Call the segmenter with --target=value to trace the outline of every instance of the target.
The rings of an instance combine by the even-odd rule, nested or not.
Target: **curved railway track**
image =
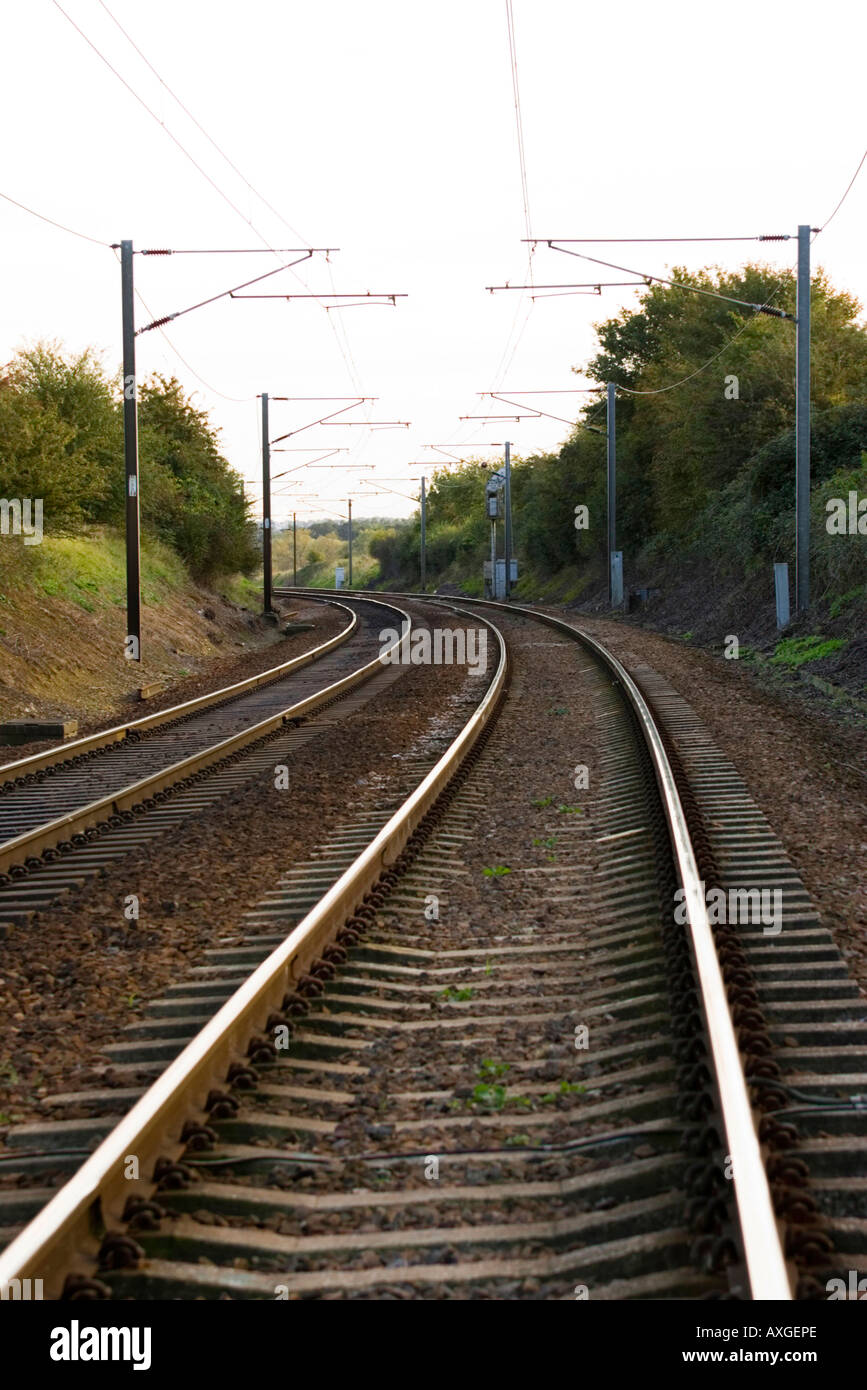
[[[265,895],[233,940],[155,1002],[125,1061],[157,1074],[146,1092],[55,1097],[57,1119],[9,1133],[4,1166],[21,1175],[21,1188],[3,1194],[7,1230],[42,1206],[0,1256],[0,1283],[40,1277],[50,1298],[748,1298],[822,1297],[822,1279],[863,1266],[863,1178],[853,1176],[865,1145],[858,1091],[866,1056],[865,1007],[778,842],[685,703],[651,671],[629,673],[589,636],[544,613],[448,600],[444,607],[474,612],[497,647],[496,669],[477,708],[437,762],[410,764],[418,783],[396,810],[365,805]],[[574,761],[590,769],[595,793],[582,807],[534,797],[538,851],[511,866],[488,862],[511,836],[546,742],[528,737],[546,698],[576,702]],[[710,923],[706,888],[779,888],[782,932]],[[504,634],[476,613],[481,605],[506,624],[518,658],[511,673]],[[74,1174],[56,1194],[38,1186],[42,1174],[62,1168]],[[81,1148],[100,1143],[80,1167]]]
[[[0,767],[0,925],[23,924],[33,914],[119,857],[174,826],[251,775],[258,761],[274,761],[273,741],[283,735],[288,747],[294,740],[285,732],[381,672],[378,635],[385,622],[410,623],[408,615],[392,606],[369,600],[357,602],[355,611],[340,603],[350,622],[335,637],[281,665],[188,702]]]

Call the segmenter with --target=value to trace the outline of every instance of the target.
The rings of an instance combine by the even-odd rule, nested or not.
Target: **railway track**
[[[0,1256],[0,1285],[40,1277],[49,1298],[431,1298],[654,1299],[827,1297],[828,1280],[864,1272],[865,1005],[779,842],[686,703],[651,670],[628,673],[588,636],[547,615],[495,605],[459,606],[494,613],[509,637],[490,626],[498,660],[483,699],[441,757],[407,759],[403,803],[368,797],[239,922],[238,932],[152,1004],[135,1037],[113,1049],[119,1087],[49,1097],[47,1121],[8,1133],[0,1205],[9,1245]],[[756,921],[709,922],[707,891],[759,893]],[[40,1183],[62,1171],[73,1174],[57,1193]]]
[[[409,623],[404,611],[371,600],[358,602],[354,610],[338,603],[350,621],[334,638],[279,666],[186,703],[0,767],[0,927],[26,924],[30,917],[119,858],[169,830],[275,761],[275,739],[287,755],[310,731],[292,733],[297,724],[382,672],[378,634],[386,623]]]

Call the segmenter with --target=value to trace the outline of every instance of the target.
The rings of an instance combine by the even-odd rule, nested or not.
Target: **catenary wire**
[[[278,255],[267,239],[255,225],[252,219],[248,218],[233,200],[226,194],[168,127],[127,81],[60,4],[58,0],[52,0],[53,4],[85,41],[91,49],[119,80],[135,99],[148,113],[164,131],[214,190],[227,204],[251,229],[267,249]],[[335,339],[353,383],[356,386],[357,374],[353,377],[353,372],[344,347],[335,330]],[[154,73],[159,76],[148,61],[126,33],[122,31]],[[299,235],[296,231],[281,214],[277,213],[280,220],[295,236]],[[309,288],[296,271],[291,272],[306,288]],[[329,323],[334,324],[333,316],[329,314],[327,318]],[[218,148],[215,141],[210,142]],[[202,129],[198,122],[194,123]],[[243,180],[251,187],[247,180]],[[267,206],[271,206],[263,199]],[[167,84],[163,83],[169,91]]]
[[[818,231],[824,231],[833,219],[845,201],[859,174],[867,158],[867,151],[866,149],[846,189],[833,211]]]
[[[70,234],[78,238],[111,250],[111,244],[71,228],[30,208],[7,194],[0,192],[0,197],[36,218],[54,227]]]

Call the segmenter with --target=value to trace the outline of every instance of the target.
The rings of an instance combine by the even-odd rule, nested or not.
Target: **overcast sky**
[[[150,115],[50,0],[2,5],[3,193],[47,216],[109,244],[130,237],[138,248],[340,247],[328,265],[322,258],[264,281],[262,292],[400,292],[396,307],[361,306],[334,313],[315,301],[220,301],[138,339],[138,372],[176,374],[221,430],[225,455],[254,487],[260,466],[257,396],[376,396],[369,419],[411,421],[410,429],[316,428],[288,443],[351,450],[330,460],[352,470],[304,469],[296,511],[341,506],[349,492],[356,515],[408,514],[414,504],[390,494],[362,500],[366,478],[414,494],[421,471],[408,463],[441,458],[423,445],[466,446],[494,458],[507,436],[517,453],[558,444],[568,429],[550,420],[509,423],[459,420],[494,408],[476,394],[586,385],[572,374],[594,351],[593,326],[635,298],[629,289],[530,301],[517,293],[487,294],[485,286],[526,280],[525,225],[504,0],[245,0],[148,0],[60,0],[66,12],[155,115]],[[743,0],[582,3],[577,0],[513,0],[531,231],[539,237],[717,236],[796,231],[799,221],[821,227],[843,193],[867,144],[863,75],[867,19],[853,0]],[[3,360],[30,341],[57,338],[69,351],[95,346],[112,373],[120,363],[120,276],[113,251],[77,240],[0,201]],[[172,313],[279,264],[267,255],[136,259],[137,287],[154,317]],[[837,284],[866,300],[867,166],[812,254]],[[735,266],[748,257],[793,266],[795,242],[779,245],[587,246],[588,253],[656,274],[677,264]],[[541,248],[533,261],[537,283],[625,278]],[[273,404],[271,436],[298,428],[335,404]],[[570,417],[581,398],[561,396],[537,404]],[[177,96],[244,177],[239,176],[171,97]],[[316,456],[275,453],[273,473]],[[112,21],[113,14],[168,86],[162,84]],[[276,494],[275,518],[291,512],[290,493]],[[139,303],[138,327],[151,317]]]

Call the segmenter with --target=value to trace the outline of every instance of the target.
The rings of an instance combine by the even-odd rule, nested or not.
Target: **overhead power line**
[[[770,316],[796,321],[796,317],[772,306],[773,301],[781,291],[784,282],[779,282],[763,304],[759,304],[743,301],[695,286],[627,268],[570,250],[567,245],[555,245],[555,239],[539,238],[536,243],[543,242],[550,248],[609,268],[641,277],[647,284],[660,283],[716,298]],[[662,394],[678,388],[699,376],[720,357],[745,332],[751,320],[746,320],[706,362],[682,378],[663,387],[649,389],[631,388],[616,382],[616,389],[621,393],[635,395],[651,395]],[[791,239],[789,234],[764,234],[754,239],[764,241],[779,241]],[[684,238],[682,240],[721,240],[724,238]],[[561,239],[579,245],[584,239]],[[621,241],[640,240],[622,237]],[[754,238],[736,238],[743,241]],[[812,229],[817,233],[821,229]]]
[[[250,181],[167,83],[118,20],[103,0],[99,0],[101,7],[131,45],[142,60],[179,107],[242,182],[260,201],[275,216],[300,240],[305,240]]]
[[[782,241],[793,239],[793,234],[760,234],[744,236],[660,237],[636,237],[564,238],[554,237],[549,240],[571,244],[621,244],[680,243],[764,241]]]
[[[532,237],[526,161],[518,73],[518,67],[513,7],[512,0],[505,0],[510,59],[510,67],[512,80],[520,176],[526,233],[528,239]]]
[[[254,232],[265,248],[276,255],[280,255],[255,224],[207,172],[140,95],[105,56],[57,0],[52,0],[53,4],[97,56],[160,127],[218,195]],[[103,8],[145,63],[185,113],[239,176],[248,188],[272,211],[294,236],[304,240],[285,218],[254,188],[175,94],[112,14],[106,5],[100,0]],[[362,394],[359,374],[350,349],[345,327],[341,324],[345,346],[340,337],[333,316],[329,314],[327,318],[349,375],[355,388]],[[307,288],[296,272],[291,273]]]
[[[524,222],[528,242],[532,237],[525,145],[518,73],[518,66],[514,16],[512,0],[505,0],[511,76],[512,84]],[[492,383],[496,389],[500,386],[508,373],[522,340],[534,307],[534,298],[530,295],[525,314],[519,328],[519,321],[526,296],[522,294],[515,311],[512,322]],[[528,248],[527,267],[527,279],[533,282],[533,262],[534,248],[531,244]]]
[[[255,400],[255,396],[250,396],[239,398],[228,395],[215,387],[198,373],[181,353],[161,327],[158,331],[172,352],[194,377],[213,394],[231,403],[244,403],[251,400]],[[147,314],[152,318],[154,314],[137,288],[134,292],[137,300],[142,306]],[[116,260],[120,260],[116,247],[112,247]]]
[[[53,4],[76,31],[100,60],[115,76],[138,103],[164,131],[176,146],[207,182],[216,193],[247,225],[251,227],[267,246],[267,240],[257,230],[252,222],[198,162],[148,104],[105,56],[57,0],[52,0]]]
[[[136,331],[136,336],[159,327],[197,309],[205,306],[222,298],[234,296],[236,291],[251,285],[311,258],[315,250],[320,250],[325,248],[310,248],[305,255],[301,256],[294,262],[285,265],[280,265],[271,270],[227,290],[220,292],[181,310],[155,320]]]
[[[826,220],[820,229],[813,229],[824,231],[833,219],[845,201],[859,174],[867,158],[867,151],[866,149],[847,187],[839,201],[830,215]]]
[[[30,208],[7,194],[0,192],[0,197],[32,216],[54,227],[78,238],[111,250],[111,244],[69,227]]]
[[[566,247],[555,245],[553,240],[545,239],[545,243],[551,249],[616,270],[640,277],[648,283],[659,283],[734,304],[741,307],[750,309],[757,313],[764,313],[775,317],[792,319],[795,317],[782,310],[769,307],[769,303],[761,304],[742,300],[697,286],[636,270],[570,250]]]

